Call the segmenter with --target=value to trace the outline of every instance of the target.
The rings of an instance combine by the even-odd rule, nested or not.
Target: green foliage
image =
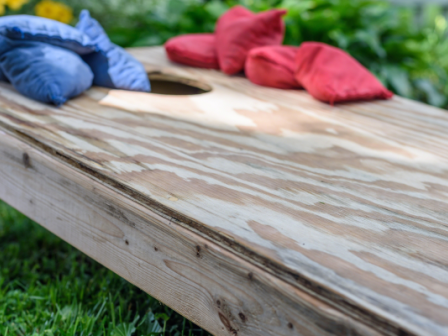
[[[209,335],[126,281],[100,265],[13,209],[0,201],[0,335],[5,336],[59,336],[115,336],[196,335]]]

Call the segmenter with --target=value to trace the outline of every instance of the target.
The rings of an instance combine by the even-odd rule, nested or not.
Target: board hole
[[[212,87],[202,82],[173,75],[164,74],[159,72],[151,72],[153,73],[148,73],[148,77],[151,83],[151,93],[157,94],[168,95],[194,95],[203,94],[212,91]]]

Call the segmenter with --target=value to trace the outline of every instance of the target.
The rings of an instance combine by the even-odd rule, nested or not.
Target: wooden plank
[[[343,105],[333,108],[315,101],[302,91],[283,91],[255,86],[242,77],[229,77],[215,71],[187,68],[170,63],[161,48],[139,48],[131,52],[145,64],[147,70],[199,81],[214,88],[210,93],[194,96],[169,96],[93,88],[84,95],[57,109],[24,99],[6,84],[0,85],[0,122],[41,146],[49,153],[63,157],[88,174],[121,191],[151,210],[214,243],[290,285],[315,297],[347,315],[383,332],[398,334],[443,335],[448,334],[448,206],[448,115],[445,111],[397,97],[389,101]]]
[[[123,277],[216,335],[380,335],[371,329],[347,317],[325,304],[270,275],[213,243],[138,204],[133,200],[96,179],[5,133],[0,130],[0,198],[26,214],[60,237]]]

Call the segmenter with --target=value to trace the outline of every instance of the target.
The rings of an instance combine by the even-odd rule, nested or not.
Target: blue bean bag
[[[87,35],[98,50],[98,52],[93,53],[83,56],[84,61],[90,66],[94,74],[94,85],[112,88],[128,90],[150,92],[150,86],[149,80],[143,65],[123,49],[110,41],[107,35],[101,26],[95,19],[91,18],[89,11],[82,10],[79,21],[76,27],[79,31]]]
[[[10,81],[18,91],[29,97],[43,102],[61,105],[68,99],[81,93],[92,85],[92,80],[95,85],[112,88],[150,92],[150,84],[143,65],[135,59],[123,49],[113,44],[97,21],[91,18],[88,11],[83,11],[77,28],[49,19],[25,15],[20,15],[0,17],[0,81]]]
[[[88,54],[98,50],[88,36],[77,29],[68,25],[49,19],[27,15],[12,15],[10,16],[0,17],[0,34],[14,40],[19,40],[43,42],[68,49],[80,55]]]
[[[61,105],[71,98],[80,94],[92,86],[93,74],[88,65],[83,61],[79,55],[69,50],[52,45],[40,42],[20,41],[14,41],[0,35],[0,71],[12,84],[19,92],[28,97],[46,103],[51,103],[57,106]]]
[[[0,82],[7,82],[8,80],[2,70],[0,68]]]

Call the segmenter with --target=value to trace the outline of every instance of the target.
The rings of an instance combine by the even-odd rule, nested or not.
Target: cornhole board
[[[448,335],[448,115],[446,111],[398,97],[388,101],[346,104],[332,107],[314,100],[304,91],[285,91],[256,86],[241,76],[230,77],[216,71],[190,68],[169,63],[162,48],[132,48],[131,53],[143,62],[158,91],[166,93],[173,89],[169,81],[188,83],[198,95],[170,95],[158,93],[140,93],[94,88],[60,108],[44,105],[21,96],[8,84],[0,84],[0,198],[104,265],[215,335]]]

